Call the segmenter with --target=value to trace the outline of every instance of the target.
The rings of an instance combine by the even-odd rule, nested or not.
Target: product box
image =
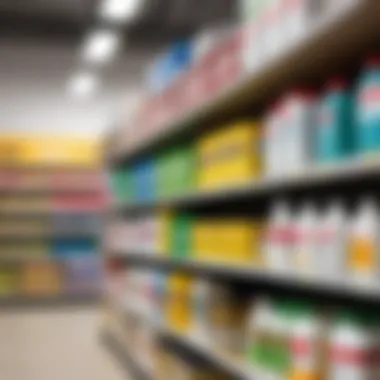
[[[261,154],[260,149],[261,137],[258,125],[249,123],[239,123],[223,129],[223,130],[212,133],[199,141],[197,149],[200,166],[199,171],[198,182],[200,189],[210,189],[215,188],[241,185],[259,177],[261,168]]]
[[[53,257],[61,259],[75,258],[94,257],[97,252],[97,245],[95,239],[55,239],[52,244],[52,253]]]
[[[173,329],[178,331],[181,333],[186,333],[191,330],[192,322],[192,285],[193,283],[191,277],[183,275],[171,275],[168,280],[168,289],[166,305],[167,324]]]
[[[167,197],[174,196],[190,192],[194,189],[195,183],[195,178],[196,160],[195,151],[192,145],[189,145],[173,149],[167,152],[157,159],[157,181],[158,197]]]
[[[130,201],[134,199],[132,176],[130,170],[126,169],[119,169],[110,174],[110,178],[111,186],[112,190],[117,202],[123,202]]]
[[[152,200],[156,198],[156,172],[154,163],[151,161],[143,161],[133,166],[132,171],[132,182],[134,198],[135,200],[143,202]]]
[[[179,215],[173,218],[172,225],[170,241],[171,242],[169,252],[171,252],[173,258],[180,259],[188,259],[193,251],[192,242],[193,244],[192,234],[193,220],[190,216],[186,215]]]
[[[64,281],[66,288],[69,292],[78,293],[95,293],[100,291],[102,283],[101,280],[101,263],[100,258],[94,257],[88,258],[76,258],[70,259],[65,262]]]
[[[35,263],[29,263],[24,266],[22,270],[21,282],[21,286],[24,293],[31,296],[56,295],[62,291],[62,275],[60,265],[55,263],[43,262],[37,262]]]
[[[16,295],[20,290],[20,273],[18,267],[10,265],[0,269],[0,296],[9,296]]]

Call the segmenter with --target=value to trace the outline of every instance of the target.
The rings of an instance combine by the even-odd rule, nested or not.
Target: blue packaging
[[[95,256],[98,252],[98,245],[94,239],[55,239],[52,244],[52,251],[53,257],[60,259],[70,259],[75,258]]]
[[[148,74],[148,86],[151,92],[156,93],[160,93],[170,87],[180,74],[189,68],[194,59],[194,45],[192,41],[187,39],[178,41],[169,47],[163,55],[162,55],[156,60]]]
[[[354,116],[353,111],[353,95],[348,85],[347,81],[341,78],[335,78],[330,81],[322,98],[319,113],[318,123],[316,133],[316,156],[317,162],[334,162],[348,157],[353,151],[354,140],[353,121]]]
[[[380,55],[369,57],[366,62],[359,83],[358,94],[357,123],[357,132],[358,150],[359,154],[366,154],[375,153],[380,150]]]
[[[154,162],[149,160],[138,163],[132,168],[133,183],[135,198],[138,201],[142,201],[142,202],[154,200],[156,195],[155,167]]]

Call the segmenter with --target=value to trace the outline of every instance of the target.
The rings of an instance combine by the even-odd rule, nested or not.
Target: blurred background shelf
[[[96,292],[85,294],[62,294],[50,296],[29,296],[25,295],[21,296],[17,295],[5,296],[0,295],[0,313],[12,309],[37,308],[35,309],[46,308],[65,308],[93,306],[100,304],[101,300],[101,296]]]

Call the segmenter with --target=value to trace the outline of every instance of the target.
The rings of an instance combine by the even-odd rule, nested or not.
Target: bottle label
[[[376,265],[376,250],[375,243],[369,239],[358,237],[354,237],[351,242],[350,255],[350,260],[351,268],[355,271],[365,272],[368,273],[372,272]]]

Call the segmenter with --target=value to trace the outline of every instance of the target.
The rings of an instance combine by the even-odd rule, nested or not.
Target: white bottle
[[[375,327],[370,319],[363,318],[360,314],[356,315],[351,312],[351,315],[345,316],[335,323],[330,335],[330,343],[329,341],[330,352],[329,356],[330,362],[328,377],[329,380],[377,380],[378,355],[379,345]]]
[[[287,172],[291,175],[303,175],[312,163],[313,153],[313,135],[317,118],[317,102],[315,92],[309,89],[297,89],[288,95],[284,101],[285,112],[289,121],[286,124],[284,132],[286,134],[285,147]]]
[[[335,200],[328,207],[318,224],[317,239],[317,246],[316,265],[317,275],[322,278],[340,281],[345,277],[348,257],[348,232],[349,232],[347,220],[348,216],[344,206],[340,201]]]
[[[202,280],[198,280],[195,284],[193,288],[192,295],[192,300],[194,313],[193,324],[193,331],[194,339],[201,343],[206,345],[210,343],[209,338],[210,338],[209,325],[209,318],[208,307],[210,299],[210,285],[208,281]]]
[[[349,241],[349,258],[350,278],[353,282],[358,283],[372,285],[376,283],[378,271],[379,259],[380,227],[380,222],[378,205],[374,198],[366,198],[361,201],[358,209],[352,223]]]
[[[299,275],[308,277],[316,275],[316,265],[318,252],[317,241],[317,231],[319,223],[318,216],[316,209],[312,204],[306,204],[302,206],[295,223],[296,227],[294,254],[294,264],[295,270]]]
[[[269,218],[269,222],[264,251],[264,255],[267,268],[271,271],[276,271],[284,273],[288,273],[292,268],[292,260],[291,256],[293,252],[294,244],[294,225],[291,211],[289,205],[286,203],[281,201],[274,204],[271,214]]]

